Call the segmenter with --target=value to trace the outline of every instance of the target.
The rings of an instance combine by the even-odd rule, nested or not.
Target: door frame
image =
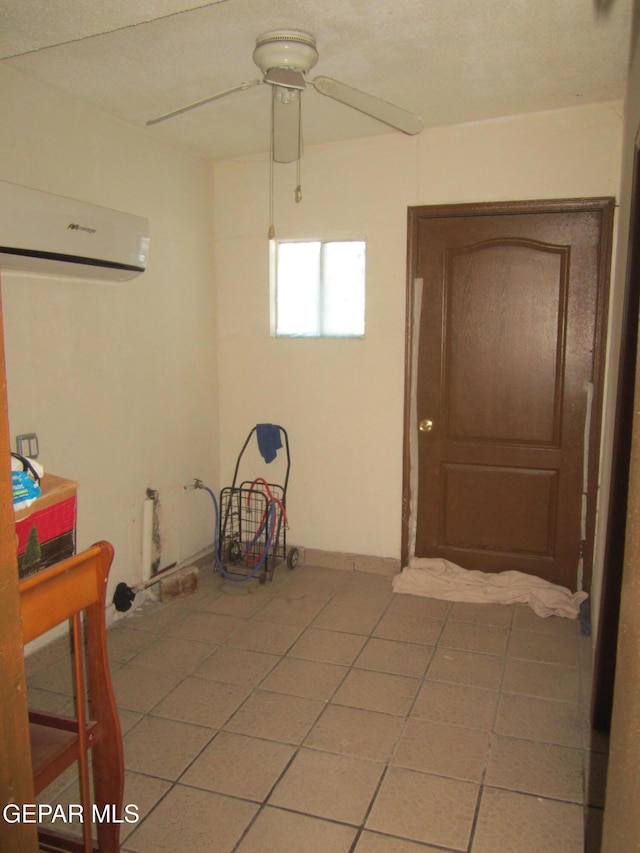
[[[4,347],[4,335],[0,285],[0,532],[0,646],[2,650],[0,657],[0,781],[0,795],[3,799],[2,806],[12,802],[18,804],[35,802],[28,714],[23,639],[20,606],[18,565],[16,547],[15,519],[10,471],[10,445]],[[0,848],[7,853],[35,853],[39,850],[37,826],[26,822],[10,823],[0,818]]]
[[[636,382],[640,301],[640,147],[636,142],[632,179],[627,261],[620,341],[615,421],[613,429],[612,464],[606,539],[604,549],[604,565],[597,640],[594,652],[591,722],[594,729],[609,733],[612,716],[623,571],[626,557],[627,522],[630,487],[630,467],[633,437],[633,422],[636,403],[634,395]]]
[[[418,224],[421,219],[505,215],[600,212],[601,218],[600,264],[598,272],[593,373],[593,393],[589,435],[586,528],[583,556],[583,589],[590,591],[592,578],[599,474],[606,339],[615,203],[614,197],[508,201],[414,206],[408,208],[407,289],[405,316],[405,363],[402,502],[401,515],[401,566],[408,564],[412,516],[411,493],[412,455],[412,431],[415,427],[412,416],[414,378],[413,355],[415,345],[413,308],[415,296],[415,281],[418,264]]]

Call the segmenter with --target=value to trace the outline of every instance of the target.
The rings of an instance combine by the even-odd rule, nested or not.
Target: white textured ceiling
[[[269,87],[260,85],[147,129],[146,120],[261,75],[251,59],[256,37],[271,29],[303,29],[316,36],[321,59],[310,74],[333,77],[419,114],[427,127],[623,98],[630,39],[632,0],[303,0],[219,0],[215,2],[176,0],[4,0],[0,4],[0,61],[161,138],[217,159],[265,151],[269,144]],[[394,131],[307,88],[303,96],[304,137],[307,145]]]

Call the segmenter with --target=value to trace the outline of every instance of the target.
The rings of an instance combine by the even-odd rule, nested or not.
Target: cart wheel
[[[259,580],[260,584],[264,584],[266,583],[267,577],[266,572],[262,572],[259,577]]]
[[[288,568],[291,570],[295,569],[299,562],[299,551],[297,548],[293,548],[288,552],[287,562]]]

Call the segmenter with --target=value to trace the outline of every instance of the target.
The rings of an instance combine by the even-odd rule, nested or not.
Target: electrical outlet
[[[16,436],[16,452],[23,456],[33,459],[37,458],[39,454],[39,447],[37,434],[34,432]]]

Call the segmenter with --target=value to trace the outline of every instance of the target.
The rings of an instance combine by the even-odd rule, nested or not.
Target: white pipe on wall
[[[415,551],[417,527],[417,510],[419,479],[418,475],[419,465],[417,398],[417,382],[423,288],[423,278],[414,278],[414,285],[412,315],[412,338],[410,392],[410,416],[409,449],[410,460],[409,485],[410,496],[408,538],[408,559],[415,557]]]

